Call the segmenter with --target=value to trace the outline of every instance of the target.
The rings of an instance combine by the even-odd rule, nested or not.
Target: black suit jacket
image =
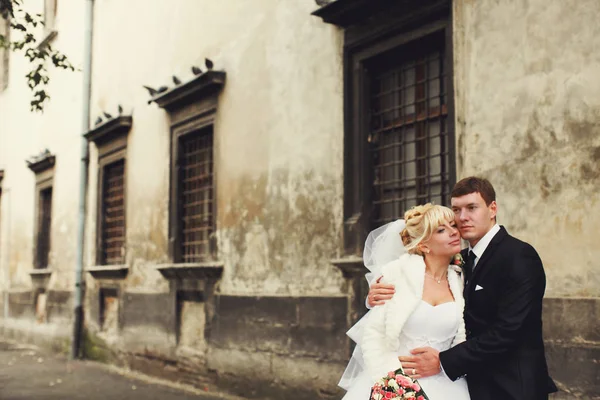
[[[440,354],[440,360],[446,374],[453,380],[466,374],[471,398],[475,400],[510,399],[528,400],[547,399],[548,394],[557,390],[548,373],[542,335],[542,301],[545,289],[545,274],[540,257],[532,246],[511,236],[502,226],[480,258],[470,279],[465,286],[465,322],[468,340]]]

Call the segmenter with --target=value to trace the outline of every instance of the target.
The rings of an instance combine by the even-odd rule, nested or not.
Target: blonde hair
[[[438,205],[428,204],[416,206],[405,212],[404,216],[406,227],[400,234],[404,245],[409,254],[414,254],[423,255],[418,247],[420,243],[429,240],[437,228],[441,225],[454,220],[454,213],[450,208]]]

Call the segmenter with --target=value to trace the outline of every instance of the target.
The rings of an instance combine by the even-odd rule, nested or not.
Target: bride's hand
[[[385,301],[390,300],[395,292],[395,288],[394,285],[381,283],[379,282],[380,278],[371,286],[368,295],[368,303],[371,308],[378,305],[384,305]]]
[[[409,375],[411,378],[416,379],[435,375],[440,372],[439,351],[436,350],[430,347],[423,347],[419,348],[416,348],[411,351],[412,356],[403,356],[399,357],[399,360],[405,373]]]

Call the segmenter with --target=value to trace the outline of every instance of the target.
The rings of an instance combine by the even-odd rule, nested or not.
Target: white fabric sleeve
[[[389,348],[385,335],[385,317],[386,305],[374,307],[370,312],[370,317],[364,329],[361,347],[367,372],[374,382],[382,378],[390,371],[394,371],[402,367],[394,349]]]

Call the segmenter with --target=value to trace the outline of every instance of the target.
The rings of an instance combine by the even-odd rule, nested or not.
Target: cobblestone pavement
[[[72,361],[63,356],[44,352],[34,346],[21,345],[0,339],[0,400],[46,399],[51,400],[65,399],[80,400],[132,400],[136,399],[153,400],[184,400],[188,399],[207,400],[244,400],[216,393],[203,393],[202,391],[181,387],[174,384],[157,383],[156,379],[135,374],[90,361],[76,360]]]

